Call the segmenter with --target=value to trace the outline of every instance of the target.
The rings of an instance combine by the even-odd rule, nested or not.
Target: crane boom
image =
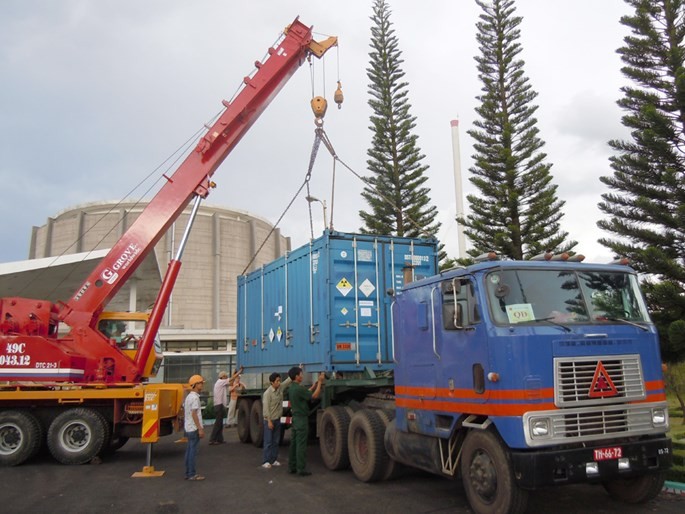
[[[171,262],[136,359],[132,359],[114,347],[97,329],[97,321],[104,308],[127,281],[171,225],[180,215],[193,197],[205,198],[213,185],[211,178],[215,171],[289,79],[310,55],[321,57],[328,49],[337,44],[337,38],[332,37],[319,43],[312,39],[312,29],[296,19],[285,30],[283,38],[269,50],[265,62],[256,62],[256,73],[243,79],[244,86],[231,102],[223,101],[225,109],[192,151],[166,182],[135,221],[92,272],[70,299],[55,305],[49,302],[20,298],[0,298],[0,347],[22,348],[22,359],[12,359],[17,365],[0,371],[0,377],[6,380],[35,378],[35,371],[30,362],[53,363],[65,372],[48,375],[54,380],[131,383],[140,380],[143,366],[152,347],[152,339],[161,322],[161,312],[165,309],[180,265],[176,260]],[[71,327],[69,333],[63,337],[56,336],[59,322]]]

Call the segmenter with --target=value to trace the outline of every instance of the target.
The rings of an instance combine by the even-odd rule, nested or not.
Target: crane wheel
[[[88,462],[100,453],[105,444],[106,432],[102,416],[96,411],[86,408],[73,408],[59,414],[51,423],[48,430],[47,439],[48,447],[53,457],[62,464],[83,464]]]
[[[21,464],[37,454],[41,444],[41,428],[39,422],[33,415],[28,412],[17,410],[4,411],[0,413],[0,466],[15,466]]]

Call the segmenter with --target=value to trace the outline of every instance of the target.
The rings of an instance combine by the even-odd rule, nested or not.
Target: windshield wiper
[[[644,331],[648,331],[650,330],[646,327],[640,324],[621,318],[609,317],[605,318],[610,321],[616,321],[624,323],[638,328]]]
[[[537,318],[532,320],[532,321],[537,322],[547,322],[553,325],[557,326],[561,328],[565,331],[568,332],[572,332],[572,330],[567,326],[557,322],[553,321],[554,317],[548,317],[546,318]]]

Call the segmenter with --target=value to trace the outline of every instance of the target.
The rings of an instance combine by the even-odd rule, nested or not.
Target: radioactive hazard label
[[[348,296],[346,295],[351,291],[353,287],[351,283],[345,278],[343,278],[337,283],[336,287],[339,292],[344,296]]]

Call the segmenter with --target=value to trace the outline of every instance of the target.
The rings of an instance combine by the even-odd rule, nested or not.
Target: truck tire
[[[41,445],[41,427],[37,419],[31,414],[24,411],[15,410],[13,411],[5,411],[0,413],[0,465],[5,466],[15,466],[21,464],[37,454]]]
[[[612,498],[625,503],[636,504],[644,503],[656,497],[663,488],[666,473],[660,472],[659,473],[644,475],[640,477],[621,479],[603,482],[604,487]]]
[[[499,437],[491,428],[486,430],[472,430],[467,433],[462,449],[460,467],[463,483],[467,498],[472,509],[478,514],[510,513],[515,514],[524,513],[527,503],[528,493],[517,486],[515,482],[509,453]]]
[[[114,432],[113,425],[102,416],[102,420],[106,427],[105,439],[106,443],[102,449],[100,455],[111,455],[126,444],[130,437]]]
[[[59,414],[51,423],[48,430],[47,441],[50,452],[57,461],[63,464],[82,464],[88,462],[100,453],[105,444],[106,428],[103,423],[103,417],[95,411],[85,408],[73,408]]]
[[[255,400],[251,406],[250,415],[250,437],[254,446],[260,448],[263,446],[263,434],[264,430],[263,419],[263,409],[261,400]]]
[[[402,464],[394,460],[388,456],[387,460],[386,467],[380,479],[381,481],[392,480],[400,476],[402,472],[405,468]],[[384,429],[383,431],[384,435],[388,426],[395,417],[395,412],[391,410],[378,410],[377,413],[383,422]]]
[[[347,469],[350,465],[348,450],[348,436],[350,421],[350,416],[344,406],[332,406],[325,409],[321,418],[321,422],[319,440],[320,453],[324,464],[329,470],[338,470]]]
[[[110,439],[110,441],[106,451],[109,453],[113,453],[121,448],[126,444],[130,437],[124,436],[119,436],[113,435]]]
[[[370,409],[363,409],[355,412],[351,419],[348,435],[348,450],[350,463],[355,476],[363,482],[379,481],[385,471],[389,457],[384,446],[384,423],[376,412]]]
[[[246,399],[239,399],[237,407],[237,431],[239,439],[242,443],[251,443],[250,415],[252,404],[252,400]]]
[[[115,450],[110,451],[110,444],[112,440],[113,436],[113,425],[106,418],[102,413],[97,411],[93,411],[99,418],[102,425],[104,429],[104,434],[103,439],[104,443],[100,451],[99,455],[106,455],[111,453]]]

